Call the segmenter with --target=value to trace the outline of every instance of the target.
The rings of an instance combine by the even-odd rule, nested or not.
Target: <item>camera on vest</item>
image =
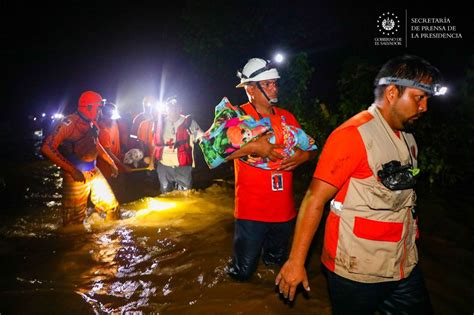
[[[416,179],[414,174],[413,167],[411,164],[404,165],[402,166],[400,161],[393,160],[389,162],[382,165],[382,169],[377,172],[377,174],[381,180],[382,184],[389,189],[393,191],[398,190],[413,189],[416,184]]]

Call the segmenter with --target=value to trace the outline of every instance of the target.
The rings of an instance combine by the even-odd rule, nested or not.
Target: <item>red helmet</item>
[[[99,110],[99,107],[103,105],[103,100],[101,95],[96,92],[92,91],[87,91],[82,93],[79,99],[78,104],[78,111],[91,121],[96,121]]]

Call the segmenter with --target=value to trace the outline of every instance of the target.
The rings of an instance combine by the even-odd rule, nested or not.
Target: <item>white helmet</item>
[[[279,74],[276,68],[272,66],[271,61],[266,60],[259,58],[251,58],[246,64],[243,69],[237,72],[237,76],[241,79],[240,83],[235,87],[239,88],[242,87],[248,82],[255,82],[265,80],[276,79],[280,78]]]

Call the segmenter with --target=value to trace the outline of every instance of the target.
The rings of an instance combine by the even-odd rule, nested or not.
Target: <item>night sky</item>
[[[422,56],[440,68],[448,82],[454,84],[465,71],[472,51],[472,16],[468,8],[456,6],[404,7],[394,2],[381,3],[378,7],[363,8],[341,3],[326,5],[309,1],[290,5],[286,2],[239,1],[222,3],[201,1],[197,4],[192,1],[148,2],[66,1],[60,4],[55,2],[32,5],[25,1],[2,1],[0,5],[2,34],[1,60],[4,71],[2,90],[4,114],[2,120],[25,117],[62,104],[69,112],[73,109],[81,92],[90,89],[98,91],[105,97],[130,110],[136,110],[145,94],[178,95],[187,105],[188,112],[208,111],[225,95],[239,101],[243,100],[243,93],[234,87],[238,80],[235,76],[236,70],[252,57],[270,58],[274,51],[281,50],[289,55],[306,52],[315,71],[310,94],[329,100],[334,96],[341,63],[349,56],[371,57],[378,66],[389,58],[404,53],[412,53]],[[409,40],[406,47],[374,47],[374,38],[380,36],[377,30],[377,16],[390,10],[404,20],[406,9],[409,16],[428,17],[449,17],[464,39],[441,39]],[[207,42],[216,56],[199,56],[199,51],[190,54],[186,49],[190,25],[189,21],[208,27],[216,40]],[[253,35],[239,38],[239,29],[250,28]],[[217,67],[214,71],[202,71],[204,62],[209,67]],[[400,37],[404,37],[405,26],[401,21]]]

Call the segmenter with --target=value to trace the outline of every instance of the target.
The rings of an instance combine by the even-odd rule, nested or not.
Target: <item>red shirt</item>
[[[234,214],[235,218],[240,219],[252,220],[266,222],[285,222],[293,219],[296,215],[296,210],[294,205],[293,190],[293,172],[289,171],[277,171],[267,170],[251,166],[240,160],[234,160],[235,174],[235,209]],[[301,128],[295,117],[290,112],[273,106],[275,115],[285,116],[286,124]],[[251,104],[248,103],[241,106],[247,113],[257,120],[261,119]],[[273,176],[281,176],[283,186],[283,190],[279,191],[273,191],[272,186],[276,178]]]

